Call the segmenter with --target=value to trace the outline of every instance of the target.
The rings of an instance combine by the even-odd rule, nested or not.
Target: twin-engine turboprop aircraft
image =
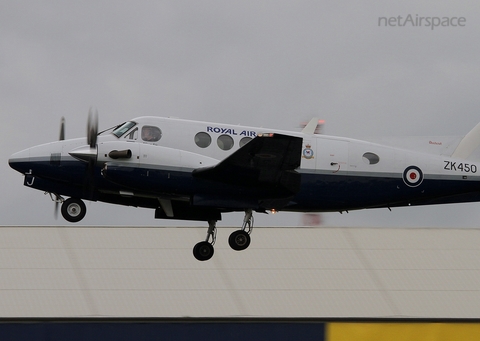
[[[451,155],[436,155],[401,149],[352,139],[315,134],[318,120],[313,118],[301,132],[289,132],[270,129],[156,117],[139,117],[97,134],[98,120],[89,115],[87,138],[65,140],[63,122],[59,141],[33,147],[15,154],[9,160],[10,166],[24,175],[24,186],[48,192],[57,205],[61,203],[61,213],[68,222],[78,222],[86,215],[86,207],[82,199],[131,206],[153,208],[157,219],[195,220],[208,222],[206,239],[195,245],[193,252],[197,259],[203,261],[212,258],[216,236],[216,223],[223,213],[239,211],[246,212],[242,227],[229,236],[229,245],[235,250],[244,250],[249,246],[253,223],[252,212],[280,211],[313,212],[347,211],[358,209],[480,201],[480,164],[467,159],[480,143],[480,123],[466,136]]]

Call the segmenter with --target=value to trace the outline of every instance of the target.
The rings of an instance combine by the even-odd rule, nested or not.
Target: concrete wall
[[[206,228],[144,228],[74,227],[0,227],[0,317],[228,317],[274,317],[423,318],[480,318],[480,229],[401,229],[355,228],[254,228],[250,249],[236,253],[228,247],[227,238],[233,229],[219,228],[214,258],[206,262],[197,262],[192,255],[193,245],[205,237]]]

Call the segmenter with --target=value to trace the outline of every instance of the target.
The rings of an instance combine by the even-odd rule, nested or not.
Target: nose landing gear
[[[82,200],[73,198],[69,198],[63,202],[61,211],[64,218],[68,221],[72,223],[76,223],[83,219],[87,213],[87,208]]]
[[[55,204],[55,219],[57,219],[58,205],[61,204],[61,211],[63,218],[69,222],[74,223],[81,221],[85,217],[86,213],[86,206],[81,199],[73,198],[65,199],[60,195],[53,193],[45,192],[45,194],[49,194],[51,199]]]
[[[68,221],[73,223],[78,222],[84,218],[86,214],[86,207],[83,201],[79,199],[73,198],[69,198],[62,203],[61,210],[62,216]]]

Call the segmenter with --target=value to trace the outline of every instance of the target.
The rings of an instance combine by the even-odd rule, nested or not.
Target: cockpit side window
[[[138,128],[136,128],[132,130],[127,134],[126,134],[124,138],[126,139],[133,140],[137,140],[138,136]]]
[[[162,136],[162,132],[161,131],[158,127],[152,126],[144,126],[143,125],[141,134],[143,142],[144,141],[151,142],[156,142],[160,140]]]
[[[132,121],[128,121],[130,122],[125,122],[125,123],[117,127],[112,133],[113,134],[119,138],[134,126],[136,125],[136,123]]]

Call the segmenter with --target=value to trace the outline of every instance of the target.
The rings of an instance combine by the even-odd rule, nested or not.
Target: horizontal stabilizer
[[[469,157],[473,152],[476,148],[480,146],[480,122],[462,139],[454,152],[450,157],[455,158],[465,159]]]

